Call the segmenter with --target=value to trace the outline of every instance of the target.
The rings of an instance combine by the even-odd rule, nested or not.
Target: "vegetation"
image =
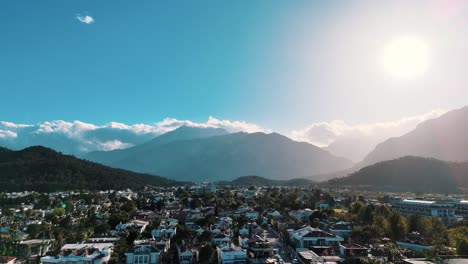
[[[65,155],[44,147],[36,146],[17,151],[11,151],[4,149],[0,152],[0,182],[1,190],[6,192],[23,191],[32,191],[47,192],[79,189],[98,190],[135,188],[137,189],[149,184],[159,186],[175,185],[181,183],[161,177],[145,174],[136,173],[120,169],[116,169],[76,158],[72,156]]]
[[[428,192],[443,193],[451,193],[463,191],[468,188],[468,162],[459,163],[455,162],[448,162],[435,159],[410,156],[406,156],[398,159],[376,163],[351,174],[347,177],[330,180],[329,183],[335,185],[361,185],[369,187],[378,187],[390,191]]]

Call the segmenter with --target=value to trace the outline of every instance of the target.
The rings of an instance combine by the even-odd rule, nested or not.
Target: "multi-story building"
[[[154,244],[147,241],[135,241],[133,247],[125,253],[126,259],[126,264],[157,264],[161,263],[161,250],[157,248]]]
[[[456,214],[461,216],[465,218],[466,219],[468,219],[468,200],[461,200],[455,203],[455,212]]]
[[[223,246],[217,247],[218,263],[223,264],[243,264],[247,263],[247,254],[246,250],[240,247],[232,245],[227,245]]]
[[[456,222],[462,220],[462,217],[456,215],[456,209],[455,204],[447,202],[439,202],[435,201],[423,200],[403,199],[405,200],[399,200],[392,202],[392,208],[398,211],[405,216],[412,215],[416,215],[433,217],[437,217],[441,219],[445,225],[451,225]]]
[[[294,231],[290,230],[290,237],[291,241],[295,244],[296,248],[303,248],[324,247],[339,247],[340,243],[344,241],[343,238],[331,233],[326,232],[320,229],[308,226]]]

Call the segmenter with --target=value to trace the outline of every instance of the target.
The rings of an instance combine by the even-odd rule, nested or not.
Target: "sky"
[[[465,106],[467,97],[468,39],[464,33],[468,23],[467,2],[460,0],[428,1],[269,1],[263,0],[213,1],[117,1],[36,1],[0,0],[1,21],[0,28],[0,120],[17,124],[36,124],[57,120],[78,121],[97,126],[108,126],[112,121],[128,125],[143,124],[154,125],[168,118],[206,124],[210,118],[232,122],[243,122],[272,131],[304,138],[296,133],[319,124],[334,124],[338,121],[354,127],[390,122]],[[400,78],[381,65],[388,44],[409,35],[423,42],[428,51],[428,62],[423,72],[410,78]]]

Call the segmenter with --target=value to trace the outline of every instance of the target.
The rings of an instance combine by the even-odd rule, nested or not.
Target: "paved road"
[[[297,253],[282,242],[279,233],[277,232],[273,229],[269,227],[265,230],[265,232],[266,238],[270,241],[275,245],[275,247],[279,249],[279,254],[282,258],[285,263],[292,263],[292,260],[291,255],[293,258],[297,258]],[[298,260],[300,264],[305,264],[300,260]]]

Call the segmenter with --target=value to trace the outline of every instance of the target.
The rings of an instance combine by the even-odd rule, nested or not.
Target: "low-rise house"
[[[330,232],[345,239],[349,238],[351,236],[352,230],[352,225],[348,222],[343,221],[339,221],[331,226],[330,228]]]
[[[420,233],[416,232],[411,232],[401,241],[396,242],[400,247],[412,250],[417,252],[421,252],[429,249],[433,247],[432,242],[421,235]]]
[[[250,211],[246,211],[245,214],[246,217],[252,220],[256,220],[259,216],[259,212],[254,210],[248,210]]]
[[[45,255],[50,249],[53,240],[49,239],[29,239],[31,240],[26,240],[19,242],[20,246],[26,246],[30,248],[30,256],[32,257]]]
[[[313,211],[312,209],[306,208],[307,209],[291,211],[290,214],[290,216],[298,220],[307,220],[312,215]]]
[[[231,241],[230,235],[229,235],[225,233],[219,233],[215,235],[214,235],[212,239],[212,242],[217,245],[222,245],[222,244],[226,245],[230,243]]]
[[[348,244],[340,245],[340,256],[342,257],[349,262],[357,261],[362,257],[367,257],[369,249],[365,246],[354,243],[350,243]]]
[[[40,262],[46,264],[51,263],[49,264],[60,263],[67,264],[71,263],[92,264],[98,264],[107,263],[109,260],[112,252],[113,246],[111,243],[83,243],[81,244],[65,244],[61,249],[59,254],[55,256],[48,256],[40,258]]]
[[[177,247],[178,253],[179,263],[182,264],[189,264],[198,262],[199,258],[199,248],[197,247],[189,247],[185,245],[181,245]]]
[[[252,253],[255,258],[262,257],[268,257],[272,255],[275,250],[273,244],[266,239],[260,236],[256,235],[240,235],[239,238],[239,243],[242,248],[247,250]]]

